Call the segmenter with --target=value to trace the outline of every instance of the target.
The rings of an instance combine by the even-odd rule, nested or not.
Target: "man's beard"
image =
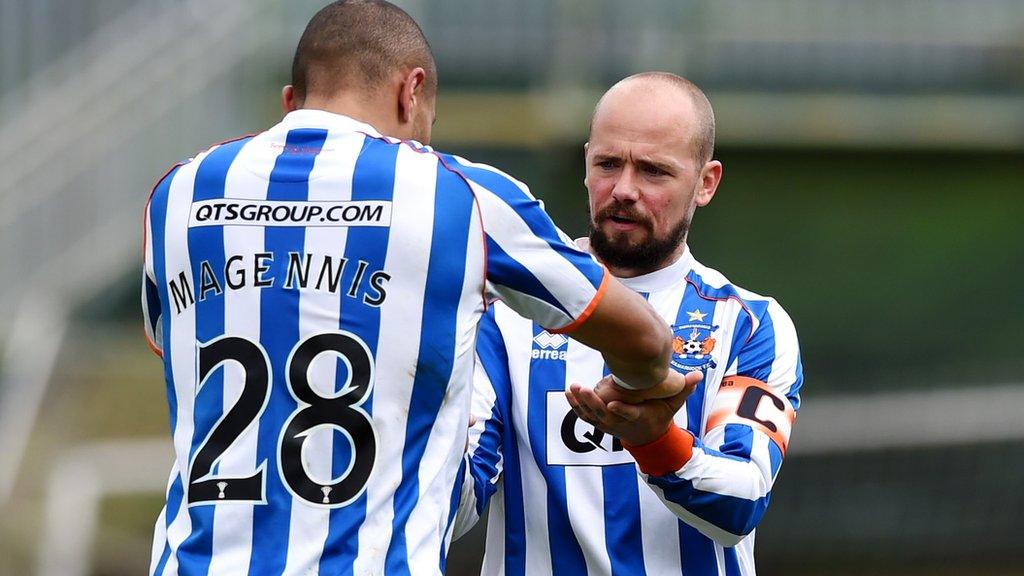
[[[604,263],[612,267],[637,271],[642,274],[659,269],[676,251],[686,238],[690,224],[690,217],[685,217],[662,239],[656,238],[647,220],[642,220],[634,209],[628,206],[612,205],[601,211],[591,222],[589,232],[590,246],[598,258]],[[632,220],[647,230],[649,236],[636,245],[631,245],[626,233],[608,235],[593,222],[601,222],[611,215],[620,215]]]

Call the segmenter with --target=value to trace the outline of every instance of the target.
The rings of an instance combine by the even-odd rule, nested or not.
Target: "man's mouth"
[[[610,214],[605,217],[605,221],[609,223],[611,228],[616,231],[624,232],[639,229],[645,227],[644,221],[632,215],[620,214]]]

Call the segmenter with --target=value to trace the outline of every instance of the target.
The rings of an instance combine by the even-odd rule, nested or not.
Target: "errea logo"
[[[531,353],[531,357],[535,359],[548,360],[565,360],[566,354],[566,345],[569,339],[565,336],[560,334],[552,334],[546,331],[542,331],[533,338],[533,344]]]

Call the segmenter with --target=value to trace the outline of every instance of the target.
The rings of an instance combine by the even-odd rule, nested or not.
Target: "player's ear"
[[[412,122],[415,115],[415,108],[423,103],[425,96],[425,91],[424,87],[426,79],[426,71],[421,67],[414,67],[403,79],[399,95],[399,115],[402,123]]]
[[[695,195],[695,199],[697,206],[703,207],[710,203],[716,192],[721,180],[723,171],[723,167],[720,161],[714,160],[705,163],[701,170],[700,181]]]
[[[281,102],[283,114],[287,114],[297,109],[298,108],[298,104],[295,98],[295,92],[292,85],[285,85],[282,89]]]

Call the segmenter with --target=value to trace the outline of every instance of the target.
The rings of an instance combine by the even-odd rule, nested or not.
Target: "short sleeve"
[[[554,223],[524,184],[490,167],[456,158],[458,169],[466,178],[479,205],[485,235],[487,258],[487,279],[490,290],[518,313],[536,321],[551,332],[570,332],[587,319],[599,301],[609,280],[608,271],[588,254],[580,250]]]

